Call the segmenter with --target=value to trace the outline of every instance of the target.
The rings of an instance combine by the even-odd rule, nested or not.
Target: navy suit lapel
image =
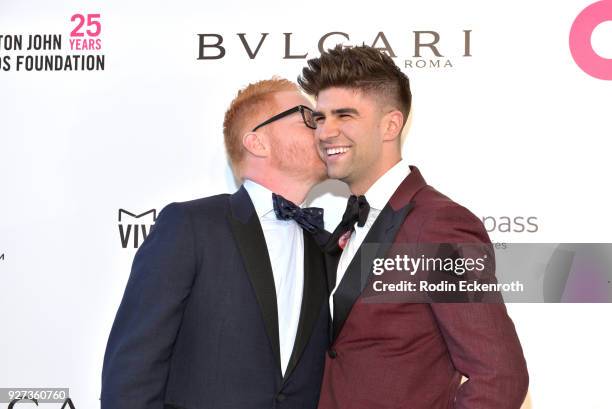
[[[404,220],[412,208],[414,204],[411,202],[396,210],[389,203],[384,207],[351,261],[333,297],[334,303],[333,326],[333,341],[337,338],[355,302],[360,295],[371,274],[371,267],[375,257],[384,257],[393,242]],[[332,251],[336,251],[337,245],[332,243]]]
[[[279,372],[281,367],[277,303],[274,279],[272,269],[263,231],[250,197],[245,188],[241,187],[237,192],[230,197],[230,203],[231,211],[228,218],[247,271],[256,295],[257,300],[262,313],[266,331],[270,341],[273,352],[278,364]]]
[[[285,372],[284,381],[288,379],[299,360],[305,347],[309,340],[316,323],[321,313],[322,304],[327,301],[327,296],[325,276],[325,269],[322,252],[316,238],[314,238],[306,232],[304,232],[304,283],[300,317],[294,347],[287,368]]]

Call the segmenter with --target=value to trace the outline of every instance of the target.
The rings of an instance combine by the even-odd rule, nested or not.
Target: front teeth
[[[335,148],[327,148],[326,151],[327,155],[332,155],[336,154],[343,153],[347,152],[349,149],[348,147],[339,147]]]

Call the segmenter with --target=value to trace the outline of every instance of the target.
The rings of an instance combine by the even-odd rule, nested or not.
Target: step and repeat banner
[[[74,408],[98,408],[103,356],[110,329],[127,281],[134,255],[167,203],[235,191],[238,186],[226,160],[222,131],[223,114],[239,89],[250,83],[277,75],[295,81],[308,59],[337,44],[375,46],[388,53],[411,80],[413,108],[403,149],[405,160],[417,166],[430,184],[479,215],[495,243],[612,243],[610,138],[612,133],[612,1],[461,1],[407,2],[381,1],[326,2],[235,1],[215,2],[0,0],[0,387],[5,389],[0,408],[9,407],[8,391],[37,388],[68,393]],[[530,375],[529,393],[523,408],[577,408],[602,409],[611,407],[610,374],[612,363],[611,303],[508,303],[525,353]],[[327,181],[313,189],[309,203],[325,208],[326,229],[333,230],[343,212],[349,190],[339,181]],[[40,407],[61,407],[61,403],[39,403]]]

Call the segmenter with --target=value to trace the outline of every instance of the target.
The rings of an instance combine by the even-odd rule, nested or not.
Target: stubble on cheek
[[[295,167],[296,161],[298,154],[294,146],[289,145],[285,146],[281,146],[280,144],[276,144],[273,148],[273,152],[275,164],[283,171],[292,171]]]

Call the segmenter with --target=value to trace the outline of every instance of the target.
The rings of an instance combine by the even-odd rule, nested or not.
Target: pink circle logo
[[[572,56],[577,65],[586,73],[596,78],[604,80],[612,80],[612,59],[603,58],[596,53],[593,48],[591,42],[591,37],[594,30],[601,22],[612,20],[612,0],[603,0],[587,6],[577,17],[573,23],[570,32],[569,43]]]

